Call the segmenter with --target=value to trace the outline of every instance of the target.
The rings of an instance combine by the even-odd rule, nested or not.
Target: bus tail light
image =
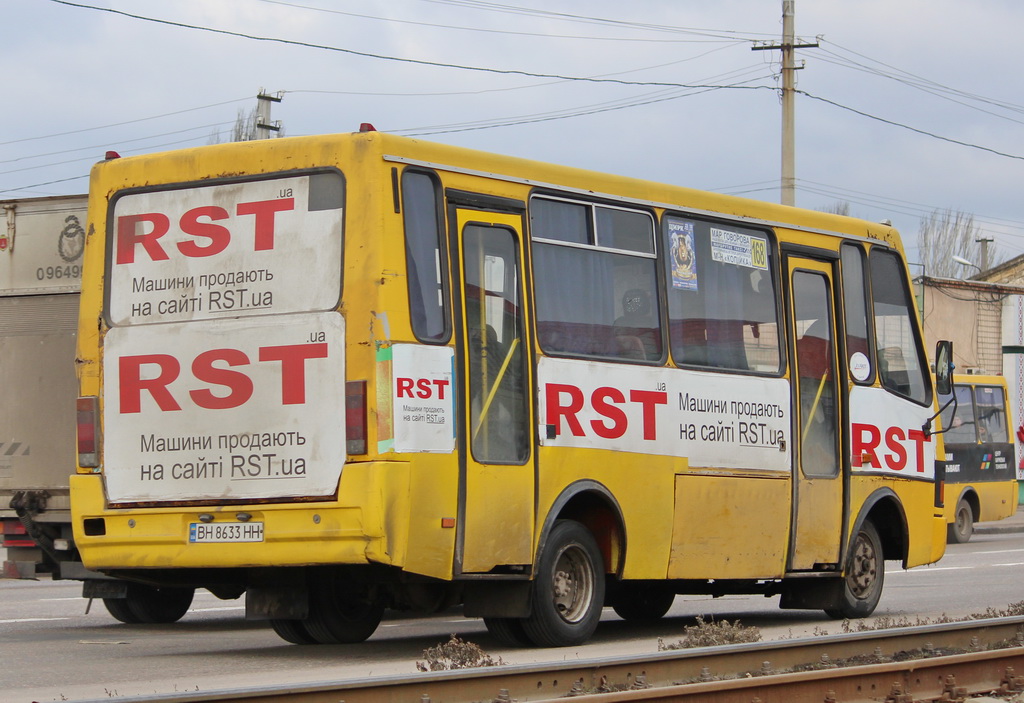
[[[98,396],[86,396],[77,398],[76,407],[78,465],[84,468],[94,468],[99,466],[99,427]]]
[[[935,508],[943,508],[945,503],[944,497],[945,487],[945,461],[937,461],[935,473]]]
[[[346,446],[348,455],[358,455],[367,453],[367,422],[366,381],[348,381],[346,385]]]

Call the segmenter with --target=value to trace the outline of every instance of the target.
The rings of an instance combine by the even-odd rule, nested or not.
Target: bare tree
[[[829,206],[820,209],[820,211],[837,215],[850,216],[851,212],[851,207],[849,201],[837,201]]]
[[[249,141],[258,139],[257,133],[258,115],[258,108],[254,108],[248,111],[239,108],[235,122],[229,134],[225,136],[216,130],[210,135],[209,144],[218,144],[228,142],[236,142]],[[276,136],[284,136],[284,129],[279,129]]]
[[[973,215],[959,210],[948,208],[944,210],[937,209],[921,219],[918,235],[918,250],[928,276],[952,278],[959,277],[970,277],[977,274],[979,270],[971,269],[966,273],[962,270],[965,265],[955,262],[954,256],[967,260],[982,268],[982,231],[975,225]],[[999,258],[993,247],[988,247],[988,266],[993,266]]]

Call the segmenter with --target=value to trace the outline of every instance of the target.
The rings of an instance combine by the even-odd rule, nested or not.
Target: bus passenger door
[[[453,267],[458,283],[452,286],[461,303],[456,321],[458,394],[458,443],[460,459],[459,510],[455,573],[527,573],[532,560],[534,513],[534,487],[530,347],[525,336],[527,307],[524,303],[522,215],[453,207]]]
[[[841,445],[843,441],[843,405],[837,378],[836,331],[832,263],[789,256],[787,266],[790,289],[792,355],[791,380],[793,390],[796,451],[794,451],[793,502],[789,571],[819,570],[838,563],[841,545],[844,504]]]

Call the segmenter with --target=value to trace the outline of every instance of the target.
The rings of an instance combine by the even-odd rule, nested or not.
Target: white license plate
[[[264,538],[264,522],[223,522],[201,523],[190,523],[189,538],[190,543],[244,542],[262,542]]]

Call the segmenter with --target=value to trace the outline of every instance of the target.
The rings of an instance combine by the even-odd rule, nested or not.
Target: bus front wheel
[[[826,614],[835,619],[853,619],[867,617],[874,611],[880,599],[884,581],[884,553],[877,530],[870,521],[865,521],[853,538],[848,557],[845,573],[835,601],[831,607],[825,609]]]
[[[558,520],[553,525],[538,563],[537,574],[532,587],[532,614],[522,621],[524,632],[535,645],[547,647],[572,646],[582,644],[593,634],[599,622],[604,601],[605,581],[603,559],[596,540],[585,526],[573,520]]]
[[[950,543],[960,544],[968,542],[971,538],[973,534],[973,512],[967,501],[961,498],[958,502],[956,509],[954,522],[947,526],[947,541]]]

